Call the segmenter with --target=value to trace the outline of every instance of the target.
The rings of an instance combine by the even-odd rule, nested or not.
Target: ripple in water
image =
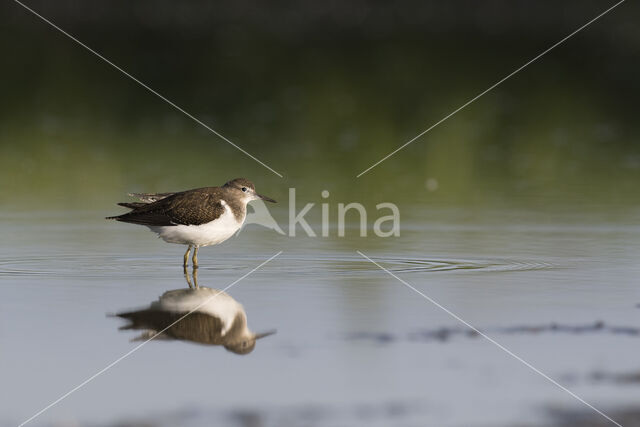
[[[61,254],[53,254],[48,256],[15,257],[0,259],[0,275],[9,276],[21,276],[92,277],[119,275],[129,275],[133,273],[147,273],[152,274],[174,270],[181,271],[181,257],[173,256],[120,256],[104,254],[83,254],[79,255]],[[551,269],[555,266],[546,262],[509,259],[491,259],[401,258],[397,257],[381,258],[375,257],[375,261],[393,273],[403,273],[491,272],[525,271]],[[327,273],[341,275],[368,274],[379,269],[376,265],[356,254],[343,256],[333,255],[316,256],[308,255],[289,255],[285,252],[277,262],[263,267],[265,271],[278,273],[315,274]],[[259,253],[250,256],[226,258],[214,257],[207,259],[201,256],[200,271],[217,271],[244,270],[255,266],[264,260]]]
[[[531,261],[508,259],[460,259],[430,258],[426,259],[408,258],[377,258],[371,258],[386,269],[394,273],[460,272],[468,271],[491,272],[526,271],[550,269],[556,267],[552,263],[540,261]],[[380,270],[378,266],[359,256],[360,255],[340,257],[316,257],[312,259],[305,257],[290,257],[284,258],[278,267],[289,272],[307,272],[319,270],[339,274],[362,274]]]

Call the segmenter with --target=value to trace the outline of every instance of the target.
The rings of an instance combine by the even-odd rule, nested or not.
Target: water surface
[[[524,419],[540,425],[548,419],[548,409],[589,412],[584,405],[474,333],[439,308],[356,253],[360,251],[605,412],[636,405],[639,397],[637,351],[640,338],[637,282],[640,226],[632,221],[611,223],[576,214],[568,225],[559,214],[542,223],[515,211],[510,220],[469,222],[433,208],[423,223],[413,222],[411,212],[398,239],[360,238],[355,231],[343,239],[282,236],[254,225],[221,246],[201,250],[199,285],[222,289],[281,249],[284,253],[226,291],[245,307],[250,327],[255,330],[277,329],[277,334],[259,341],[251,354],[242,357],[218,347],[181,342],[152,341],[37,418],[33,425],[105,425],[128,420],[148,421],[153,425],[253,425],[511,425]],[[141,227],[102,221],[103,212],[40,214],[10,214],[2,219],[4,243],[0,253],[2,370],[2,400],[11,403],[3,412],[3,424],[19,423],[132,348],[134,333],[117,330],[124,322],[106,314],[146,306],[168,290],[188,287],[181,269],[181,247],[165,244]]]

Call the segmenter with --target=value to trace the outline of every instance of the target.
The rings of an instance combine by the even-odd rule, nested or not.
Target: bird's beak
[[[256,194],[261,200],[268,201],[268,202],[277,203],[274,199],[270,198],[269,197],[258,194]]]
[[[272,330],[267,332],[256,334],[255,334],[254,338],[257,339],[258,339],[275,334],[278,331],[274,330]]]

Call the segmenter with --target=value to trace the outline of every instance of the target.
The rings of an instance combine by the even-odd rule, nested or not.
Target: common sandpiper
[[[228,239],[241,228],[246,216],[246,206],[250,201],[259,199],[276,203],[273,199],[256,193],[254,184],[245,178],[236,178],[219,187],[207,187],[172,193],[129,193],[130,196],[138,198],[141,202],[125,202],[117,204],[132,209],[127,213],[106,218],[125,222],[147,226],[166,242],[188,245],[188,249],[184,255],[183,268],[187,267],[191,250],[194,249],[192,260],[193,267],[198,268],[197,252],[200,247],[220,244]]]

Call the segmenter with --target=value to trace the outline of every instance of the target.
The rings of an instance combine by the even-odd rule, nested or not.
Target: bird
[[[247,213],[247,204],[253,200],[261,200],[276,203],[274,199],[258,194],[253,183],[245,178],[236,178],[219,187],[206,187],[171,193],[129,193],[130,196],[138,198],[141,202],[123,202],[117,204],[132,210],[121,215],[105,217],[108,219],[146,226],[166,242],[187,245],[188,247],[183,259],[183,266],[186,271],[191,250],[194,249],[192,260],[193,268],[198,268],[197,250],[201,247],[220,244],[230,238],[243,226]]]
[[[117,313],[116,316],[126,319],[129,323],[119,328],[121,330],[146,330],[141,335],[133,339],[133,341],[156,339],[188,341],[208,345],[222,345],[227,350],[237,354],[247,354],[254,350],[257,340],[276,333],[275,330],[256,334],[248,329],[246,313],[242,305],[224,291],[206,287],[198,287],[189,289],[168,290],[147,308]]]

